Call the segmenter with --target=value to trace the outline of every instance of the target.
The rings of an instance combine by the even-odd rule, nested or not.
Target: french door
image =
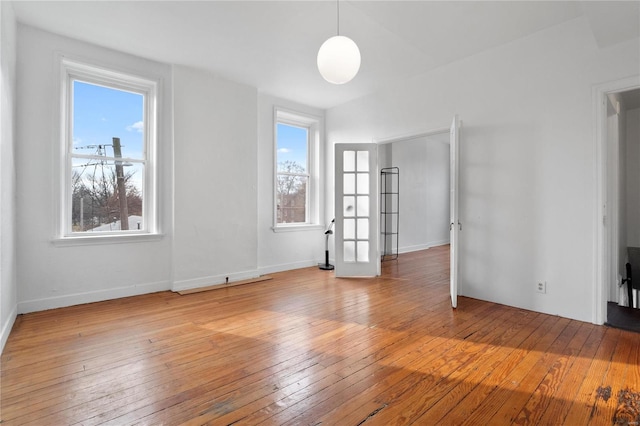
[[[454,118],[450,128],[450,291],[452,307],[457,308],[458,282],[458,250],[459,252],[458,237],[459,233],[462,229],[458,214],[459,207],[458,203],[459,175],[459,131],[460,123],[457,114]]]
[[[379,240],[378,231],[378,212],[377,195],[378,189],[377,166],[377,144],[369,143],[365,144],[335,144],[335,255],[335,277],[372,277],[380,274],[380,259],[378,247]]]

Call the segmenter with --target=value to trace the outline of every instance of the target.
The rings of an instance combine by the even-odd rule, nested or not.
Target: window
[[[309,131],[308,127],[300,127],[278,122],[277,127],[277,189],[277,223],[308,223],[308,205],[307,190],[309,182],[308,151]]]
[[[319,181],[318,177],[319,163],[319,118],[284,110],[277,108],[275,114],[276,118],[275,129],[275,200],[274,229],[289,229],[304,226],[318,225],[319,207],[318,197],[319,193]]]
[[[63,155],[61,215],[61,237],[85,237],[148,234],[157,233],[155,198],[154,156],[156,141],[156,122],[157,82],[139,77],[74,62],[64,59],[62,63],[62,127]]]

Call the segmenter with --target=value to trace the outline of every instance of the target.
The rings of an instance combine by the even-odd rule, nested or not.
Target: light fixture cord
[[[339,0],[336,0],[337,4],[337,34],[339,37],[340,33],[340,15],[339,4]]]

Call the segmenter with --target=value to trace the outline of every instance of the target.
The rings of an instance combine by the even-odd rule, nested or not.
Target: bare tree
[[[297,223],[306,221],[306,197],[308,177],[303,166],[294,161],[287,161],[278,163],[277,186],[277,219],[278,223]]]
[[[81,171],[74,170],[71,181],[72,187],[72,224],[75,231],[83,232],[105,223],[121,220],[120,213],[115,169],[111,166],[100,162],[95,164],[85,165]],[[142,215],[142,195],[132,179],[136,172],[129,172],[124,175],[127,201],[129,208],[129,215]]]

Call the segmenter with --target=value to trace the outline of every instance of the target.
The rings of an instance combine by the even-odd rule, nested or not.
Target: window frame
[[[274,169],[273,176],[273,223],[272,230],[275,232],[320,229],[324,228],[320,222],[321,217],[320,202],[320,143],[321,117],[295,111],[280,107],[274,107],[273,134],[273,153],[274,157],[273,164]],[[282,124],[307,129],[307,189],[305,222],[287,223],[278,223],[278,151],[278,124]]]
[[[60,57],[60,157],[57,169],[60,183],[57,199],[59,204],[55,244],[84,244],[143,241],[156,239],[160,237],[158,224],[157,183],[156,163],[159,90],[159,80],[152,78],[144,77],[131,73]],[[112,89],[136,93],[143,96],[143,120],[144,124],[143,137],[144,152],[142,158],[134,160],[144,165],[144,174],[142,178],[143,208],[143,229],[137,230],[102,231],[98,233],[82,232],[74,232],[72,228],[72,179],[73,169],[72,164],[74,158],[84,158],[89,156],[74,154],[73,149],[73,85],[74,81],[103,86]]]

